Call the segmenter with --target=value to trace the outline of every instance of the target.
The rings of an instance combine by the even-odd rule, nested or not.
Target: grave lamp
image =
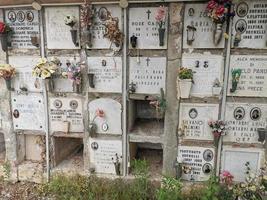
[[[195,39],[195,35],[194,37],[195,32],[197,29],[193,26],[188,25],[187,28],[186,32],[187,30],[187,43],[188,45],[192,45],[192,44]]]
[[[41,10],[42,6],[41,5],[38,1],[34,0],[32,3],[32,7],[36,10]]]

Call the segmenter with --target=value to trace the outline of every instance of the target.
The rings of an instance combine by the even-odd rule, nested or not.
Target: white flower
[[[72,27],[76,24],[77,21],[75,16],[71,15],[67,15],[64,19],[65,24]]]

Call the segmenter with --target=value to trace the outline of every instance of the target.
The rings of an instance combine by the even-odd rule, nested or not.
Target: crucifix
[[[151,12],[150,10],[147,10],[147,13],[146,11],[148,18],[149,21]]]
[[[147,57],[146,62],[147,62],[147,66],[149,66],[150,59],[151,58]]]

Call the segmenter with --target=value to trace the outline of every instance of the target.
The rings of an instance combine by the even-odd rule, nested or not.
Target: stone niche
[[[213,96],[212,88],[215,80],[216,80],[217,78],[220,83],[221,88],[223,84],[222,72],[224,71],[222,70],[223,64],[223,57],[220,55],[216,55],[194,54],[183,54],[182,61],[182,66],[188,68],[192,69],[194,72],[193,77],[194,83],[191,90],[190,95],[198,97]]]
[[[233,47],[246,48],[260,49],[267,48],[266,43],[267,38],[266,29],[266,19],[267,21],[266,10],[267,2],[259,0],[255,1],[247,0],[240,1],[236,1],[235,7],[235,11],[236,15],[233,19],[233,27],[232,25],[233,33],[234,38],[237,33],[241,34],[241,41],[236,46],[233,39]]]
[[[65,132],[63,133],[79,132],[83,133],[84,131],[83,116],[83,107],[82,100],[78,98],[73,98],[70,97],[66,98],[50,98],[49,101],[49,116],[50,122],[51,132]]]
[[[92,39],[92,49],[104,49],[117,48],[109,39],[104,37],[105,31],[105,24],[108,18],[108,13],[110,13],[112,17],[116,18],[118,20],[118,24],[121,31],[122,29],[122,8],[117,5],[95,5],[94,7],[95,11],[95,15],[93,20],[92,31],[91,29]]]
[[[199,104],[185,103],[181,103],[180,106],[179,128],[182,134],[183,139],[188,140],[186,139],[193,140],[213,140],[213,136],[210,128],[208,125],[208,121],[211,120],[217,120],[218,118],[219,104]]]
[[[100,98],[89,102],[88,106],[90,122],[95,124],[97,128],[96,131],[99,134],[117,135],[121,135],[122,133],[122,126],[121,122],[122,116],[122,107],[120,103],[119,102],[112,99],[106,98]],[[97,111],[98,110],[102,110],[104,113],[104,117],[100,117],[96,115]]]
[[[32,76],[32,71],[33,67],[37,64],[40,58],[41,57],[35,56],[10,56],[9,59],[9,64],[13,66],[16,70],[16,75],[12,80],[14,89],[18,91],[22,90],[24,91],[26,90],[32,92],[39,92],[43,91],[42,79],[41,78],[37,78]]]
[[[252,97],[267,97],[267,70],[266,66],[267,60],[267,56],[259,55],[231,55],[230,60],[229,80],[228,85],[228,96],[238,96],[243,97],[241,96]],[[237,85],[237,87],[236,91],[230,93],[230,89],[232,89],[232,70],[237,70],[235,69],[240,69],[241,71],[241,76]]]
[[[226,103],[226,122],[227,132],[226,130],[227,135],[223,137],[225,142],[226,141],[240,143],[258,143],[259,136],[257,130],[259,128],[265,128],[267,125],[266,119],[267,117],[267,104],[250,103],[230,102]]]
[[[39,14],[37,10],[31,9],[8,9],[6,10],[5,11],[5,21],[14,31],[14,32],[11,37],[11,47],[14,48],[32,49],[36,49],[39,48],[40,42]]]
[[[185,4],[184,20],[183,43],[183,47],[186,48],[224,48],[224,46],[225,40],[223,36],[222,37],[218,45],[215,45],[214,41],[213,40],[213,32],[215,24],[213,24],[212,19],[209,18],[207,14],[206,9],[207,3],[187,3],[189,4]],[[226,28],[225,24],[222,28],[222,33],[224,33]]]
[[[159,35],[158,26],[157,22],[155,18],[157,11],[158,7],[141,7],[139,8],[130,8],[129,11],[129,43],[131,43],[130,37],[132,36],[136,36],[137,38],[137,48],[140,49],[167,49],[168,21],[168,19],[165,19],[165,22],[163,26],[165,29],[164,43],[162,47],[159,44]],[[168,13],[168,9],[166,6],[166,13]]]
[[[80,47],[79,36],[79,7],[77,6],[66,6],[62,7],[46,7],[45,10],[45,24],[46,32],[47,48],[50,49],[79,49]],[[65,25],[64,18],[68,15],[73,16],[76,18],[77,22],[73,28],[75,30],[77,30],[77,40],[75,45],[73,41],[72,42],[72,38],[70,30],[71,30],[71,26]]]
[[[120,168],[119,169],[121,173],[122,171],[122,142],[121,140],[109,139],[108,140],[102,139],[90,138],[89,141],[90,162],[90,167],[93,172],[98,173],[112,174],[116,174],[115,166],[114,162],[116,161],[117,157],[120,164]]]
[[[90,89],[89,87],[89,92],[114,93],[121,93],[122,91],[122,61],[121,57],[89,57],[87,58],[88,68],[89,83]]]
[[[14,127],[14,130],[30,130],[43,131],[45,130],[45,126],[44,103],[43,96],[42,94],[34,93],[29,94],[25,95],[19,94],[12,92],[11,95],[12,115]]]
[[[178,146],[178,154],[177,161],[182,164],[182,177],[180,177],[184,180],[191,181],[207,181],[212,174],[212,173],[215,169],[214,170],[215,156],[215,150],[212,148],[207,147],[187,146]]]
[[[162,88],[165,92],[166,76],[166,57],[130,57],[130,70],[129,85],[133,85],[136,94],[160,94],[160,89]]]
[[[233,148],[230,146],[223,146],[221,165],[222,167],[222,171],[226,170],[230,172],[234,177],[234,181],[244,181],[246,176],[245,171],[246,173],[246,168],[245,163],[249,162],[251,170],[255,175],[259,170],[264,161],[264,154],[263,149],[249,148]]]

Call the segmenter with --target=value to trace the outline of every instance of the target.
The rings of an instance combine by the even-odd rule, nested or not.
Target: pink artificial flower
[[[97,109],[96,112],[96,116],[103,118],[105,115],[103,110],[101,109]]]
[[[165,7],[164,6],[160,6],[159,8],[158,6],[156,17],[155,16],[156,21],[160,22],[163,21],[166,13]]]
[[[213,133],[214,137],[219,138],[221,136],[220,132],[216,131],[213,131]]]
[[[212,0],[211,2],[210,0],[207,6],[207,10],[208,8],[210,10],[215,8],[216,6],[217,8],[217,3],[216,2]]]
[[[234,176],[228,171],[226,171],[226,170],[222,172],[221,177],[222,182],[228,184],[226,185],[231,185],[233,181]]]

